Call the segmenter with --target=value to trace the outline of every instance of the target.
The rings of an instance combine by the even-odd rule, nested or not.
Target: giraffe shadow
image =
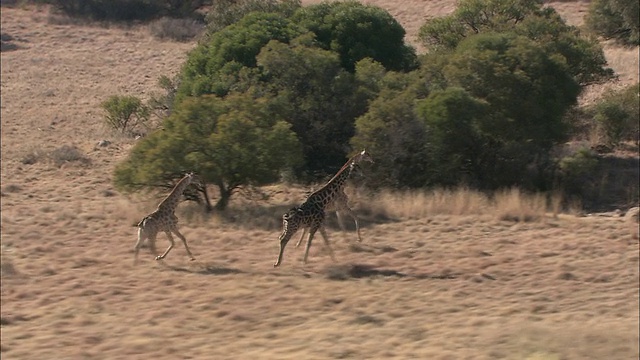
[[[365,264],[340,264],[336,265],[331,265],[325,268],[324,271],[326,278],[333,280],[343,280],[376,277],[394,277],[403,278],[408,276],[406,274],[390,269],[378,269],[371,265]]]
[[[182,272],[194,274],[207,275],[222,275],[241,274],[245,272],[239,269],[221,266],[217,266],[206,264],[199,263],[197,266],[191,267],[180,267],[171,265],[164,263],[164,266],[170,270],[177,272]]]
[[[380,277],[406,278],[418,280],[451,280],[456,279],[461,275],[454,273],[448,272],[428,274],[426,273],[414,274],[406,273],[391,269],[380,269],[368,264],[337,264],[328,266],[323,271],[326,278],[332,280],[343,280],[369,278]]]

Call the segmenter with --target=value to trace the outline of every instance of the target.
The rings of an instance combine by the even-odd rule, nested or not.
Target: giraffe
[[[306,246],[303,263],[306,263],[310,247],[315,234],[319,229],[324,241],[329,250],[332,258],[334,258],[324,226],[325,215],[327,207],[331,204],[335,204],[336,199],[342,197],[344,186],[346,181],[357,164],[364,160],[373,162],[372,158],[364,150],[349,159],[337,173],[322,187],[310,195],[302,205],[293,208],[283,215],[283,231],[279,238],[280,246],[279,255],[273,267],[279,266],[282,260],[284,249],[287,243],[299,228],[309,228],[309,237]]]
[[[335,211],[340,228],[345,232],[345,227],[342,218],[342,214],[346,213],[354,220],[356,228],[357,237],[359,242],[362,242],[361,233],[360,235],[358,219],[356,215],[353,211],[348,205],[348,197],[345,192],[341,189],[336,196],[333,202],[327,205],[325,212]],[[303,228],[302,234],[295,246],[299,247],[306,233],[306,228]]]
[[[178,219],[175,214],[175,210],[185,189],[192,183],[198,181],[197,176],[192,172],[187,174],[176,184],[172,190],[158,206],[156,210],[142,219],[137,225],[138,229],[138,239],[134,247],[134,266],[137,262],[138,252],[144,240],[148,239],[150,250],[154,256],[157,254],[155,244],[157,234],[162,231],[166,234],[170,242],[169,246],[163,254],[155,257],[156,260],[164,259],[173,247],[174,243],[172,232],[176,234],[184,244],[187,253],[192,261],[195,260],[187,244],[186,238],[178,231]]]

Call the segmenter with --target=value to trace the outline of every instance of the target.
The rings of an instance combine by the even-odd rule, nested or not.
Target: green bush
[[[156,93],[152,94],[148,102],[149,109],[160,119],[164,119],[172,113],[180,80],[178,76],[175,76],[173,80],[163,74],[158,80],[158,85],[164,92],[159,94]]]
[[[134,96],[124,96],[114,95],[102,103],[101,106],[105,111],[105,120],[108,126],[125,134],[132,134],[138,127],[146,124],[149,118],[150,112],[149,107],[142,103],[140,99]]]
[[[574,153],[568,156],[563,157],[558,163],[559,177],[560,184],[567,195],[583,195],[584,191],[592,187],[594,181],[592,175],[596,169],[599,163],[597,155],[591,150],[587,148],[583,148],[578,150]]]
[[[593,0],[589,8],[589,11],[585,19],[587,27],[596,33],[606,38],[611,38],[628,45],[640,45],[640,3],[636,0]]]
[[[191,51],[182,71],[177,97],[177,102],[188,96],[199,96],[205,94],[214,94],[218,96],[225,96],[232,90],[242,86],[242,82],[254,74],[256,66],[256,57],[267,43],[273,39],[287,44],[291,39],[302,34],[302,30],[281,15],[269,13],[260,13],[256,12],[243,17],[240,21],[212,34],[204,41]]]
[[[594,105],[591,111],[600,136],[607,146],[614,148],[624,141],[633,141],[638,143],[639,139],[640,109],[639,97],[640,95],[640,85],[636,84],[620,90],[611,92],[605,95],[601,101]]]

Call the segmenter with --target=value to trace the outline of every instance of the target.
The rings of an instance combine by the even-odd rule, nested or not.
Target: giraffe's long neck
[[[347,179],[350,175],[355,163],[354,159],[352,157],[322,188],[321,188],[310,195],[308,199],[317,202],[321,203],[323,207],[326,207],[336,195],[343,189]]]
[[[189,174],[180,180],[174,187],[172,190],[158,206],[158,210],[167,211],[174,211],[178,204],[181,196],[184,191],[191,182]]]

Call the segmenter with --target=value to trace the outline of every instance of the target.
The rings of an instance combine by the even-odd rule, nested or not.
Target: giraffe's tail
[[[133,226],[140,228],[142,228],[144,225],[145,221],[149,219],[150,217],[151,216],[147,216],[143,218],[140,222]]]

